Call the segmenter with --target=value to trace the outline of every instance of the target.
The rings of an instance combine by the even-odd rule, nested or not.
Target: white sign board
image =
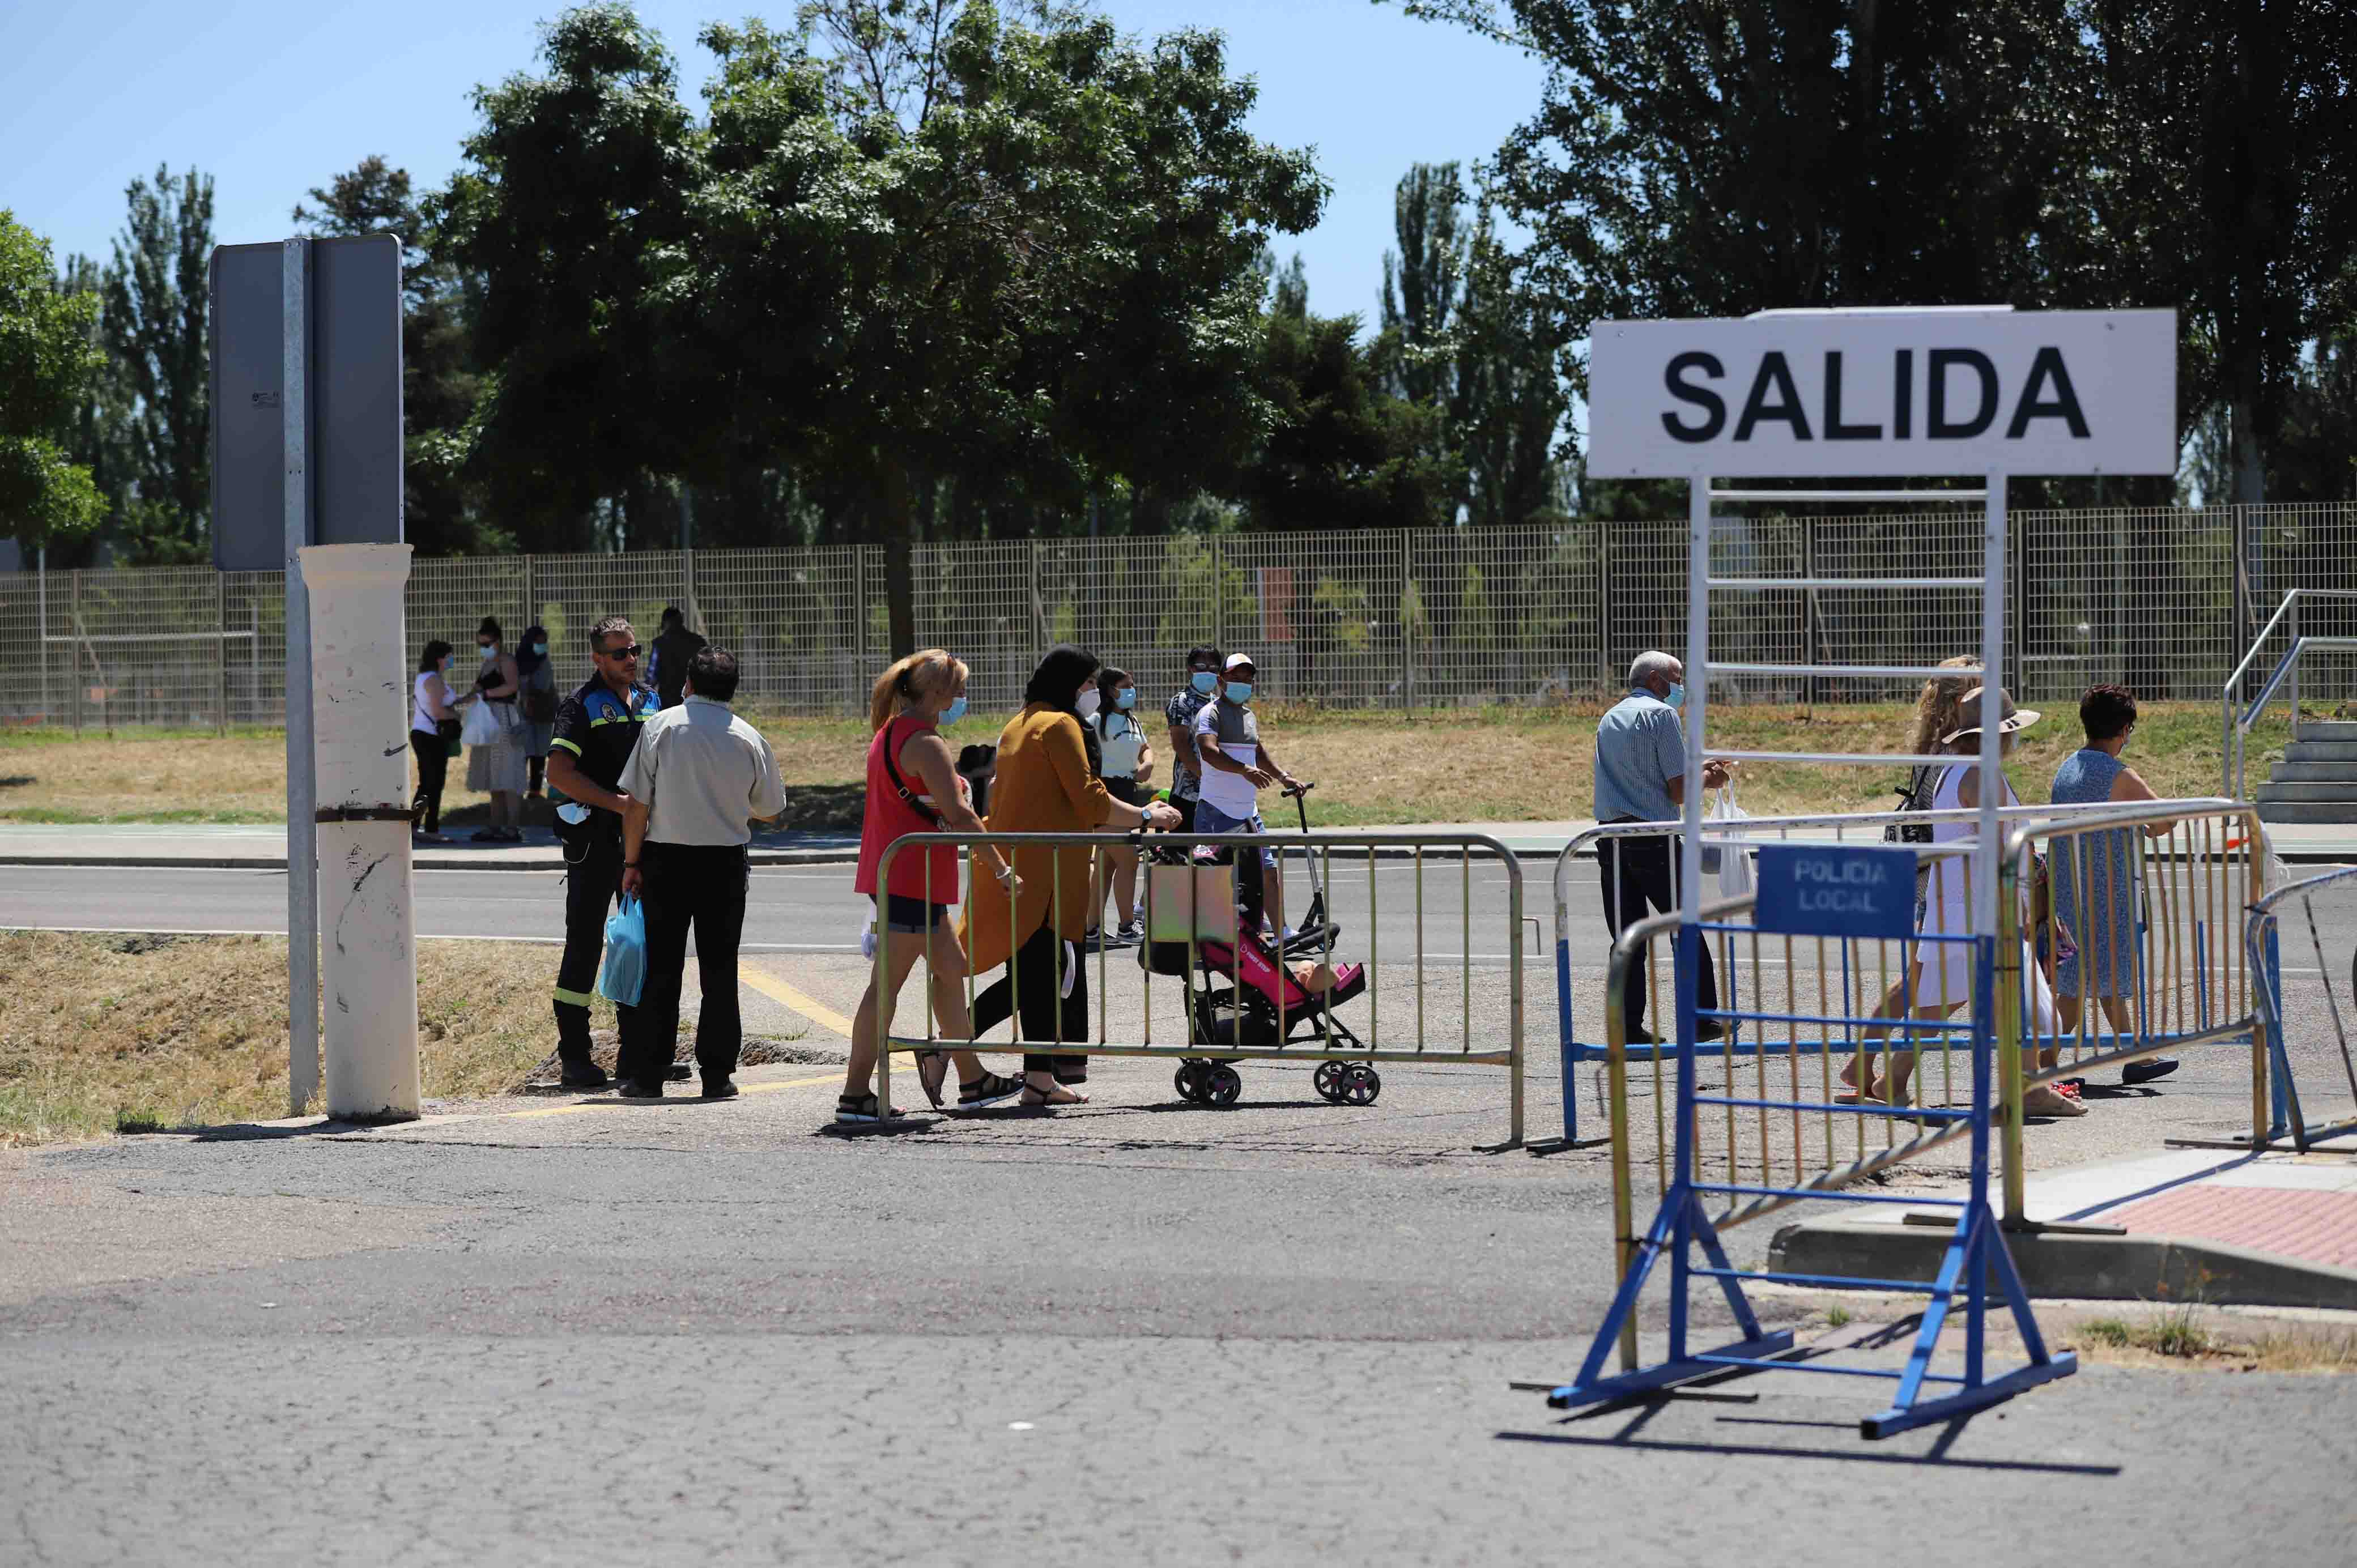
[[[2172,474],[2177,468],[2176,312],[2163,309],[2112,311],[1890,310],[1771,313],[1749,318],[1598,322],[1590,339],[1587,474],[1598,478],[2016,475]]]

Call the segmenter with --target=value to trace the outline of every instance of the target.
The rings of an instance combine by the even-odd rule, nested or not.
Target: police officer
[[[636,746],[641,724],[658,707],[656,693],[640,682],[641,648],[628,619],[611,616],[598,622],[588,639],[595,672],[558,706],[546,765],[549,788],[565,801],[557,810],[557,832],[567,863],[565,944],[553,994],[564,1086],[588,1089],[607,1087],[608,1077],[592,1059],[588,1009],[602,952],[605,919],[620,888],[622,875],[622,816],[630,801],[617,787]]]

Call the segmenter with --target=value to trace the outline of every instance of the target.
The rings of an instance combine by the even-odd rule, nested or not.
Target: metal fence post
[[[866,648],[867,627],[866,591],[866,545],[853,545],[853,583],[852,606],[854,624],[854,666],[851,673],[850,693],[847,700],[853,713],[860,711],[859,681],[869,663]]]
[[[527,625],[537,623],[540,618],[536,590],[535,575],[536,555],[528,552],[522,558],[522,578],[523,619]]]
[[[698,603],[694,568],[694,551],[691,544],[681,551],[682,561],[683,592],[685,611],[692,626],[705,628],[705,620]]]
[[[1211,644],[1224,654],[1228,650],[1224,636],[1224,584],[1223,552],[1219,535],[1213,534],[1211,538],[1212,576],[1212,594],[1213,621]]]
[[[230,680],[229,672],[226,600],[226,575],[217,569],[214,574],[216,607],[217,656],[216,660],[217,703],[217,734],[225,737],[229,725]]]
[[[73,733],[78,739],[82,732],[82,692],[79,664],[79,638],[81,620],[81,569],[74,569],[70,576],[70,627],[68,679],[71,702]]]
[[[1403,707],[1411,711],[1415,707],[1416,658],[1413,629],[1407,614],[1411,586],[1414,582],[1412,553],[1414,535],[1410,529],[1399,529],[1401,557],[1398,600],[1396,612],[1400,628],[1404,666]]]
[[[1613,663],[1611,643],[1613,609],[1612,575],[1610,562],[1610,526],[1606,521],[1598,520],[1592,524],[1596,533],[1596,555],[1598,565],[1597,620],[1599,695],[1609,696],[1613,682]]]

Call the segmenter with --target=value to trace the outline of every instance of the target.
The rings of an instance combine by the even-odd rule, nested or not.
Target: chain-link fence
[[[1489,529],[1204,534],[918,545],[908,561],[919,644],[946,646],[970,662],[976,707],[1015,706],[1038,654],[1060,639],[1085,644],[1154,693],[1177,683],[1191,644],[1252,650],[1269,697],[1351,707],[1530,703],[1611,694],[1634,652],[1684,641],[1686,523],[1682,518]],[[2211,699],[2287,587],[2357,588],[2357,503],[2314,505],[2015,512],[2008,682],[2029,701],[2067,700],[2095,681],[2120,681],[2148,698]],[[425,559],[414,563],[407,600],[409,640],[467,643],[486,614],[517,638],[533,623],[546,628],[563,682],[587,678],[587,630],[606,615],[623,614],[650,639],[666,605],[742,660],[742,701],[770,713],[857,713],[890,645],[886,546]],[[18,677],[0,690],[0,719],[67,728],[215,727],[282,722],[285,616],[279,574],[163,568],[0,575],[0,646]],[[1975,594],[1759,587],[1715,596],[1712,650],[1724,660],[1781,663],[1932,662],[1978,645]],[[1945,508],[1902,514],[1750,517],[1716,533],[1718,575],[1753,578],[1973,575],[1980,563],[1980,511]],[[1758,700],[1840,702],[1906,695],[1898,684],[1828,677],[1746,680],[1723,695]],[[2311,704],[2357,671],[2346,658],[2302,674]],[[2309,634],[2357,629],[2356,602],[2318,613]]]

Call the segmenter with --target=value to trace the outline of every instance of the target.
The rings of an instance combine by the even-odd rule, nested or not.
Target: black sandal
[[[943,1106],[942,1091],[948,1077],[949,1062],[946,1051],[938,1048],[919,1049],[913,1053],[920,1087],[927,1097],[932,1109],[941,1110]]]
[[[978,1109],[999,1102],[1021,1093],[1026,1086],[1019,1078],[986,1072],[978,1079],[961,1083],[959,1110]]]
[[[1042,1090],[1027,1083],[1023,1086],[1021,1104],[1026,1108],[1037,1109],[1084,1104],[1089,1102],[1088,1096],[1076,1093],[1059,1083],[1053,1090]],[[1051,1098],[1055,1095],[1068,1096],[1068,1098]]]
[[[879,1103],[877,1094],[871,1092],[860,1095],[840,1094],[834,1119],[837,1123],[856,1124],[873,1124],[903,1119],[903,1113],[895,1106],[888,1114],[879,1112]]]

